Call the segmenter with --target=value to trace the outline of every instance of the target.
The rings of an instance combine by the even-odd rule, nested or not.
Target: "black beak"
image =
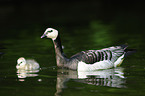
[[[44,34],[40,37],[43,38],[47,35]]]

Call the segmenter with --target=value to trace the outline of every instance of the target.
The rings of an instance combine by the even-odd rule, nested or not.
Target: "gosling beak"
[[[43,38],[47,35],[44,34],[40,37]]]

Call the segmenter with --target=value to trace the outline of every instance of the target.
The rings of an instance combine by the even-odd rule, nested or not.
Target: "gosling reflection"
[[[55,96],[61,96],[61,94],[63,90],[63,88],[64,88],[68,87],[66,86],[67,80],[68,82],[71,78],[72,79],[77,82],[88,84],[94,85],[97,86],[106,86],[120,88],[125,88],[126,86],[124,85],[126,81],[124,75],[123,70],[125,70],[121,67],[119,67],[112,69],[100,70],[88,72],[82,72],[76,71],[65,69],[59,69],[57,75],[57,82],[56,86],[57,92],[56,91]]]
[[[16,69],[17,67],[17,74],[18,78],[34,77],[39,75],[36,73],[38,73],[40,68],[39,63],[38,63],[33,59],[27,59],[27,60],[23,57],[22,57],[18,59],[17,62]]]
[[[39,70],[19,70],[18,68],[17,73],[18,78],[23,78],[30,77],[34,77],[38,76],[38,74]]]

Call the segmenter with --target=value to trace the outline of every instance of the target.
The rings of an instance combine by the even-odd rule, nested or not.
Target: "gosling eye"
[[[17,65],[20,66],[20,64],[23,62],[21,62]]]

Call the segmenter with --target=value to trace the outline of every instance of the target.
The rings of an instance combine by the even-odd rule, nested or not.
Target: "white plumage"
[[[78,64],[78,71],[91,71],[101,69],[105,69],[112,68],[113,67],[113,63],[109,60],[105,60],[103,61],[97,62],[93,64],[87,64],[84,62],[80,61]]]

